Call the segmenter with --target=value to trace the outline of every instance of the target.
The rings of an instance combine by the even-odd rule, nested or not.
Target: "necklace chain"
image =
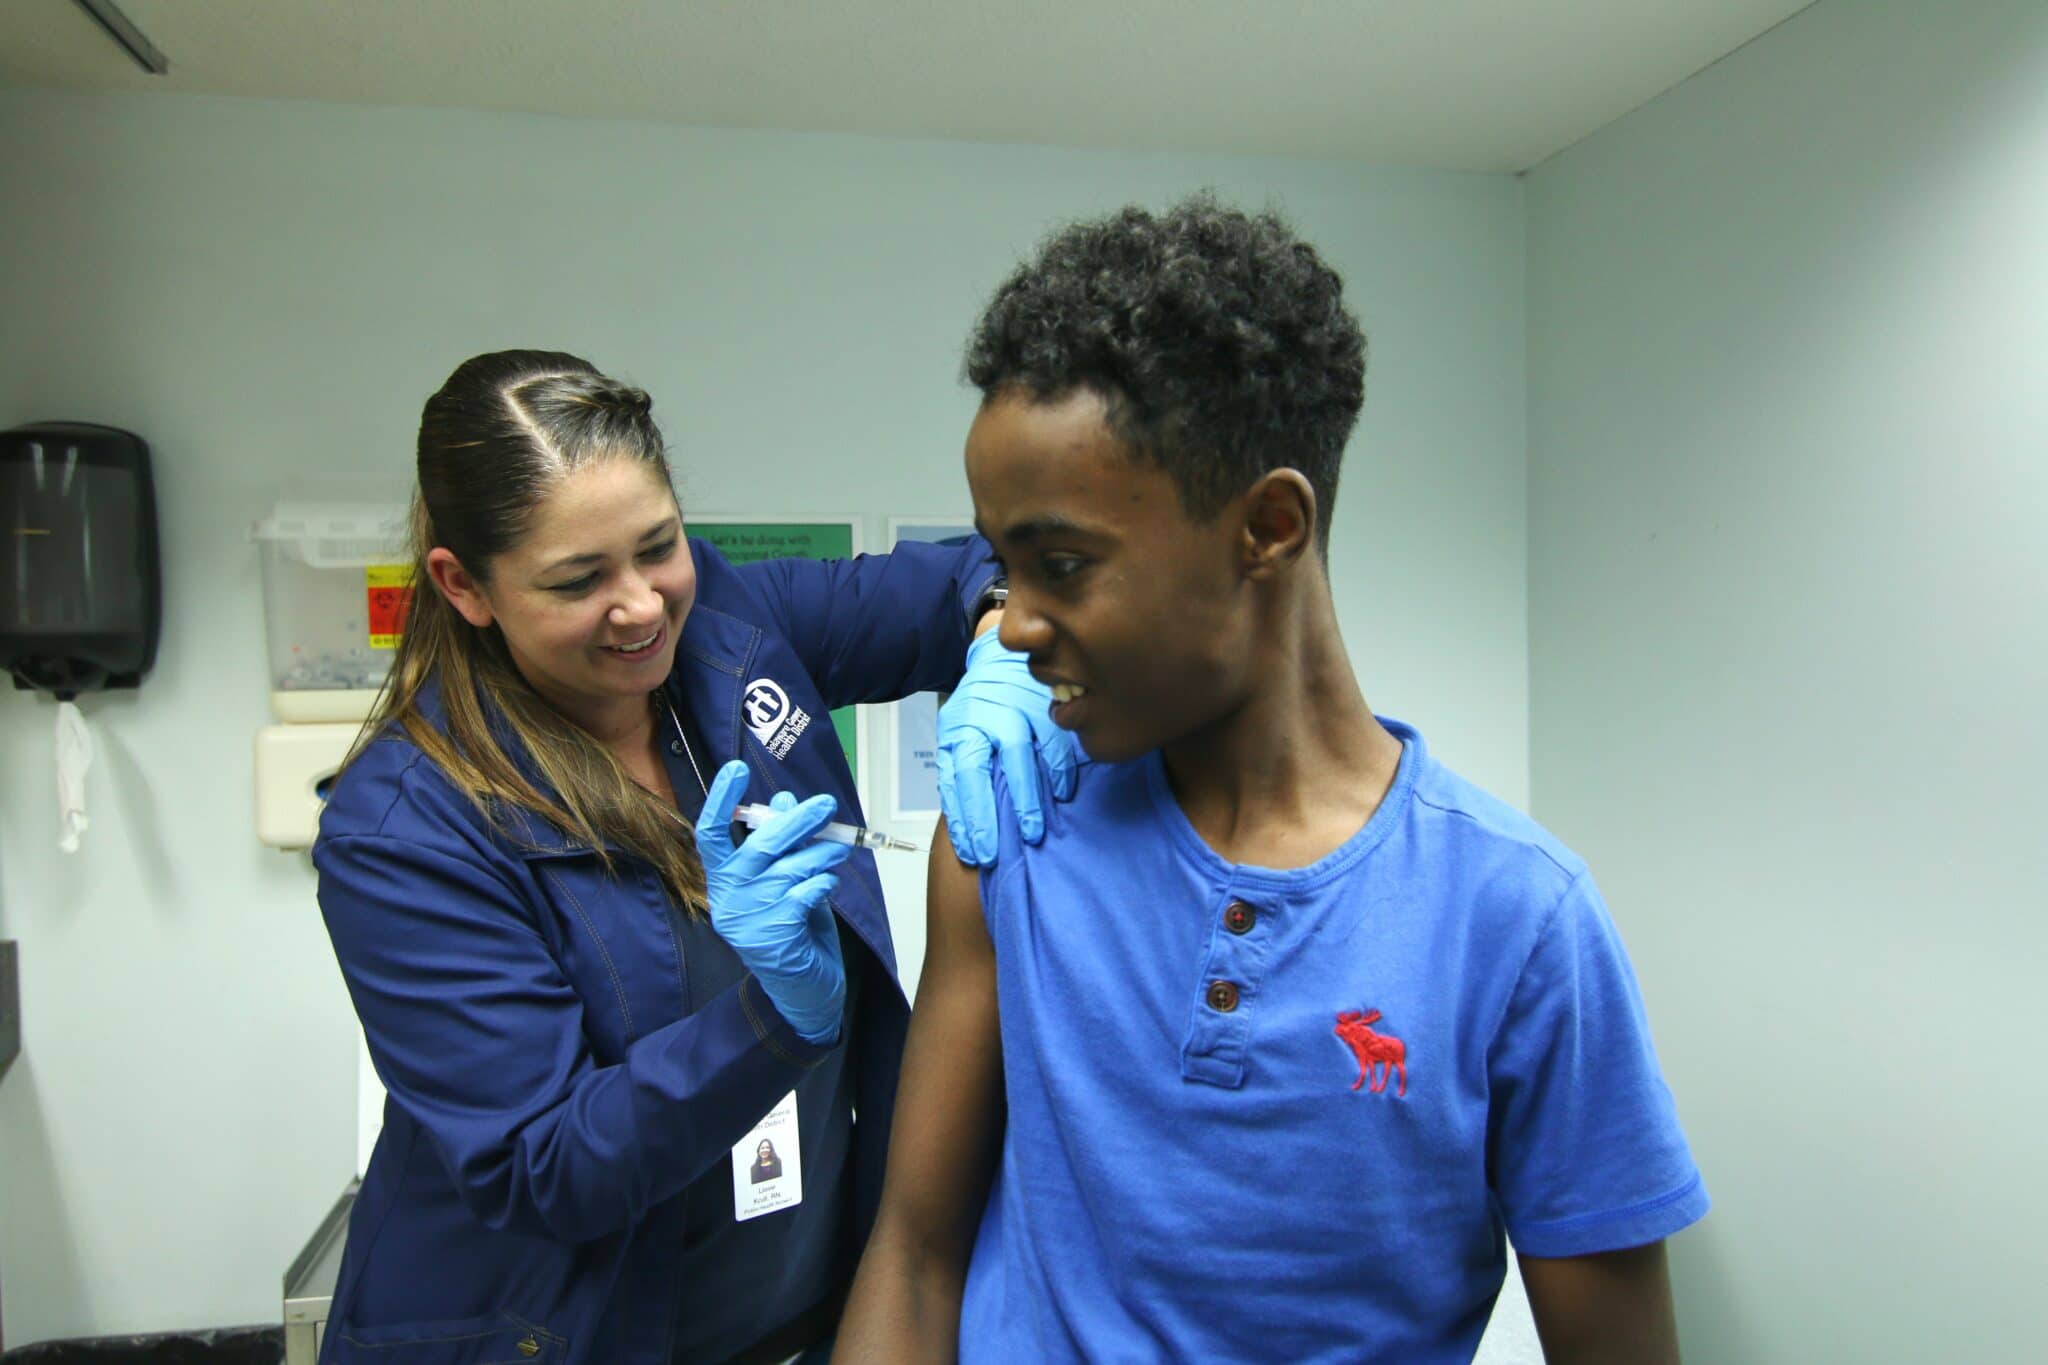
[[[708,799],[708,787],[689,743],[687,735],[673,706],[664,693],[662,696],[663,704],[669,715],[679,743],[704,796]]]

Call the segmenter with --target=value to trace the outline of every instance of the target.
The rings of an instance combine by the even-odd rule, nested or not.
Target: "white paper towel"
[[[85,804],[85,780],[94,756],[93,742],[82,715],[74,701],[60,701],[57,706],[55,748],[60,835],[59,848],[68,853],[76,852],[88,822]]]

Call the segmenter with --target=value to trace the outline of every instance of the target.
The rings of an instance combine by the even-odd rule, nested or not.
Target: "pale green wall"
[[[1217,159],[696,130],[522,117],[165,97],[89,97],[0,91],[0,426],[53,415],[113,422],[144,434],[157,458],[169,590],[159,670],[139,693],[86,703],[101,746],[84,853],[56,852],[49,703],[0,693],[0,935],[22,941],[26,1054],[0,1086],[0,1269],[9,1339],[275,1318],[279,1274],[353,1168],[353,1033],[303,860],[257,846],[251,814],[251,734],[268,719],[257,561],[246,530],[290,475],[335,468],[403,472],[421,400],[464,355],[513,344],[576,349],[650,389],[698,509],[859,513],[878,539],[886,515],[964,509],[958,450],[972,402],[956,381],[959,345],[978,303],[1051,220],[1213,185],[1240,202],[1276,198],[1340,267],[1373,338],[1368,404],[1336,519],[1333,565],[1346,634],[1374,703],[1424,726],[1445,759],[1515,803],[1527,800],[1522,189],[1514,179],[1275,160]],[[898,868],[890,892],[911,965],[921,938],[921,877]]]
[[[2048,950],[2048,137],[2048,7],[2035,0],[1824,2],[1528,177],[1534,813],[1590,859],[1629,939],[1665,1064],[1718,1207],[1674,1252],[1688,1360],[1703,1365],[2011,1361],[2042,1358],[2047,1092],[2039,1002]]]

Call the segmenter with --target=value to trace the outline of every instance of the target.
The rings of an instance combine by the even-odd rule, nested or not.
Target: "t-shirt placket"
[[[1277,897],[1235,877],[1226,882],[1207,909],[1210,932],[1181,1054],[1183,1080],[1235,1089],[1245,1083],[1250,1031],[1264,985],[1270,943],[1279,926],[1283,907]]]

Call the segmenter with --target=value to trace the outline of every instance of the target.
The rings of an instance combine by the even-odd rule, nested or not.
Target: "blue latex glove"
[[[997,829],[993,777],[995,763],[1001,763],[1023,839],[1034,844],[1043,839],[1044,825],[1039,760],[1044,762],[1053,799],[1064,800],[1073,795],[1081,752],[1075,737],[1050,720],[1051,690],[1030,675],[1025,655],[1003,649],[996,630],[987,630],[973,641],[967,652],[965,675],[938,716],[936,757],[941,805],[958,859],[979,866],[991,866],[997,858]]]
[[[783,815],[760,826],[736,849],[730,836],[734,813],[749,783],[746,763],[735,759],[721,768],[711,785],[696,828],[696,843],[705,868],[711,925],[761,985],[784,1018],[809,1043],[829,1043],[839,1032],[845,993],[845,975],[835,916],[826,898],[838,883],[832,872],[851,852],[849,846],[812,841],[812,836],[834,816],[836,801],[824,794],[798,804],[789,793],[777,793],[768,804]]]

